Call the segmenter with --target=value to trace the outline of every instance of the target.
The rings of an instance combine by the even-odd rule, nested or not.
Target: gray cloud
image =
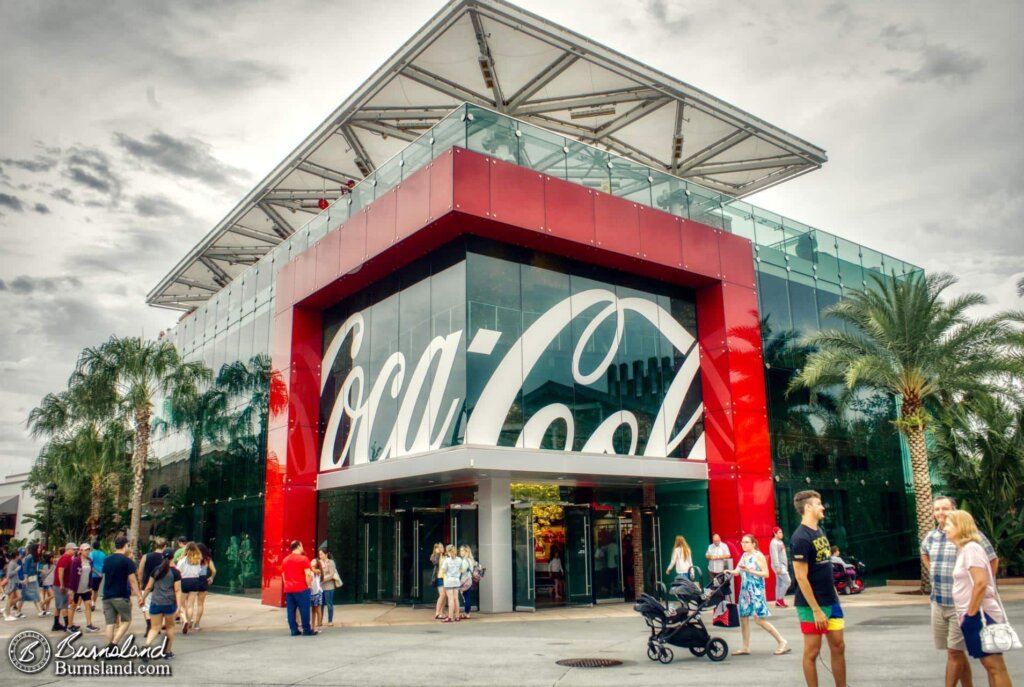
[[[50,214],[50,210],[48,206],[43,203],[38,202],[34,204],[33,210],[37,213],[42,214]]]
[[[156,218],[172,216],[182,216],[187,215],[187,211],[179,204],[162,195],[144,195],[136,197],[133,201],[133,206],[135,210],[140,216],[150,218]]]
[[[194,88],[221,92],[243,90],[287,80],[288,71],[280,66],[249,59],[229,59],[187,55],[181,52],[163,51],[161,65],[177,77]]]
[[[924,31],[918,27],[911,27],[891,24],[882,28],[879,34],[885,47],[892,52],[915,54],[920,63],[914,68],[891,68],[885,72],[906,83],[926,83],[935,82],[949,84],[966,84],[985,67],[985,60],[970,53],[941,44],[930,44]]]
[[[224,164],[212,154],[210,145],[194,137],[178,138],[157,130],[140,140],[122,133],[115,133],[115,142],[136,159],[146,165],[182,178],[196,180],[218,187],[230,186],[236,179],[246,176],[244,171]]]
[[[687,31],[691,26],[691,19],[687,16],[678,16],[678,13],[674,11],[670,13],[669,2],[666,0],[649,0],[646,4],[646,10],[658,25],[662,28],[674,33],[681,33]],[[677,6],[671,9],[676,10]]]
[[[76,205],[72,192],[69,188],[64,187],[53,190],[49,195],[53,198],[65,202],[72,205]]]
[[[22,202],[18,197],[4,193],[0,193],[0,206],[6,207],[17,212],[23,212],[24,206]]]
[[[33,277],[22,275],[8,281],[0,279],[0,291],[8,292],[20,295],[28,295],[36,293],[45,293],[50,294],[62,291],[76,289],[82,286],[81,280],[76,277],[65,276],[57,277]]]
[[[37,156],[33,159],[13,159],[9,158],[0,160],[0,163],[24,170],[30,172],[36,173],[48,171],[54,168],[58,162],[56,158],[48,156]]]
[[[93,147],[75,146],[70,149],[64,161],[63,173],[66,178],[102,197],[105,203],[116,204],[120,199],[123,183],[120,175],[114,172],[109,158],[105,152]]]

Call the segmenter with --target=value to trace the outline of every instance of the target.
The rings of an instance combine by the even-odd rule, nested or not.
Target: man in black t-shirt
[[[162,563],[164,552],[167,546],[167,540],[163,537],[156,537],[154,540],[154,551],[146,555],[143,560],[141,578],[139,582],[139,588],[144,589],[153,574]],[[148,603],[143,610],[147,631],[148,632],[150,628],[150,617]]]
[[[807,686],[814,687],[818,686],[816,662],[820,652],[822,634],[827,637],[831,659],[831,670],[837,687],[846,687],[846,673],[843,612],[839,604],[833,581],[830,543],[819,527],[825,511],[819,492],[809,490],[798,492],[794,497],[794,505],[802,521],[790,538],[791,553],[797,586],[795,604],[801,630],[804,636],[803,670]]]
[[[106,625],[105,630],[108,651],[120,642],[129,629],[131,620],[131,595],[141,596],[136,575],[137,566],[127,555],[128,538],[119,534],[114,541],[115,553],[105,557],[104,562],[103,606]]]

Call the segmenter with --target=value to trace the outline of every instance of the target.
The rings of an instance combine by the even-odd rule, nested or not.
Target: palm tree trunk
[[[136,552],[140,550],[137,545],[141,526],[141,514],[145,469],[149,455],[150,423],[151,410],[147,407],[136,411],[135,418],[136,431],[135,436],[135,444],[132,459],[133,481],[131,501],[131,512],[128,536],[130,549]]]
[[[910,453],[915,499],[916,515],[919,543],[933,529],[934,525],[931,478],[925,438],[925,431],[922,426],[917,425],[906,428],[906,434]],[[923,565],[921,571],[920,588],[923,593],[930,592],[930,575]]]
[[[93,475],[91,479],[91,491],[90,498],[91,502],[90,515],[88,527],[90,540],[95,540],[98,534],[101,517],[104,493],[103,492],[102,478],[98,475]]]

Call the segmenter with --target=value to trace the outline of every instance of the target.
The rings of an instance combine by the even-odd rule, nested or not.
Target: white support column
[[[480,611],[490,613],[511,612],[513,608],[513,593],[510,478],[484,478],[479,481],[478,491],[479,560],[488,571],[478,587]]]

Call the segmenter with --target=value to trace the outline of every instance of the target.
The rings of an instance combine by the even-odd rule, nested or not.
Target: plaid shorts
[[[822,610],[828,620],[826,630],[819,630],[815,624],[813,610],[807,606],[797,606],[796,609],[801,631],[804,634],[812,635],[817,634],[823,635],[829,632],[844,630],[845,624],[843,612],[839,603],[835,603],[830,607],[823,607]]]

